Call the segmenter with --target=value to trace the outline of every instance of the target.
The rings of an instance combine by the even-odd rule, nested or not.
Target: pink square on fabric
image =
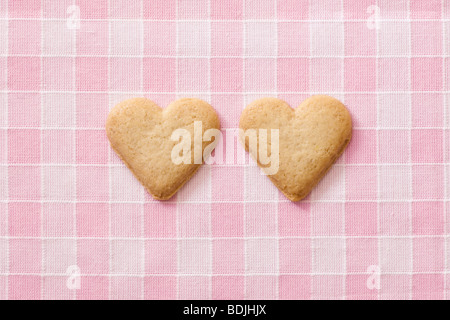
[[[311,280],[311,299],[318,300],[335,299],[342,299],[344,295],[345,281],[343,276],[339,275],[321,275],[319,276],[313,276]]]
[[[77,167],[77,199],[83,201],[107,201],[109,198],[109,178],[108,167],[80,166],[82,167]]]
[[[210,204],[206,203],[179,203],[177,206],[178,234],[179,236],[184,237],[210,237],[210,226],[211,208]]]
[[[177,6],[177,11],[178,15],[177,18],[181,20],[192,20],[196,19],[200,20],[201,19],[205,20],[209,18],[208,7],[210,2],[207,0],[185,0],[181,1],[178,1]]]
[[[104,131],[94,130],[79,130],[76,134],[76,159],[77,163],[90,164],[106,164],[108,160],[108,152],[109,146],[106,135]]]
[[[379,204],[380,235],[396,235],[409,236],[411,233],[410,229],[411,221],[411,212],[409,203],[397,202],[384,202]]]
[[[277,79],[278,89],[281,91],[295,92],[296,91],[308,91],[309,67],[308,59],[288,58],[279,58],[277,62],[278,64],[278,75]]]
[[[210,299],[210,291],[209,289],[211,285],[211,278],[207,276],[187,276],[178,276],[178,286],[177,291],[179,300],[203,300]]]
[[[70,57],[53,57],[49,58],[45,57],[43,59],[43,84],[47,90],[63,91],[67,90],[68,91],[72,90],[74,83],[73,75],[74,59]]]
[[[366,201],[372,199],[376,199],[377,195],[377,187],[378,183],[377,178],[377,174],[378,174],[376,166],[348,166],[345,171],[346,183],[346,198],[349,200],[361,200]]]
[[[40,200],[41,196],[41,171],[40,167],[34,166],[22,166],[12,167],[8,167],[9,197],[10,199],[19,200]],[[25,176],[27,184],[22,183]]]
[[[150,1],[143,1],[143,14],[145,19],[175,19],[177,0],[154,0]]]
[[[329,237],[321,237],[312,239],[312,255],[313,259],[312,264],[312,273],[341,273],[345,270],[346,260],[346,243],[344,238],[340,237],[335,237],[331,236]]]
[[[8,298],[11,300],[37,300],[41,298],[41,276],[29,275],[10,275],[8,278]]]
[[[409,63],[408,59],[404,58],[379,58],[378,61],[378,89],[385,91],[406,90],[410,89],[408,87],[409,82],[407,79],[409,72]]]
[[[346,91],[375,91],[376,87],[376,58],[346,58],[344,61],[344,71],[345,87]]]
[[[12,18],[36,18],[40,17],[41,13],[41,2],[43,1],[37,0],[16,0],[12,1],[8,1],[8,16]],[[2,10],[6,10],[3,7]]]
[[[244,205],[241,203],[213,203],[211,206],[211,223],[212,235],[215,237],[240,237],[244,235]]]
[[[137,19],[141,18],[141,2],[137,1],[121,0],[116,0],[110,3],[109,16],[113,18],[126,18]]]
[[[244,88],[249,91],[269,92],[273,92],[275,89],[276,67],[276,63],[274,59],[255,58],[245,59],[245,81]]]
[[[4,146],[3,147],[3,149],[0,153],[0,164],[6,164],[8,161],[8,154],[5,146],[7,146],[7,138],[8,138],[6,129],[0,129],[0,145]],[[7,172],[7,167],[3,169],[6,170],[3,172]]]
[[[14,164],[25,164],[40,163],[40,155],[41,133],[39,130],[27,129],[28,130],[9,129],[8,132],[8,162]]]
[[[411,51],[412,55],[442,55],[443,46],[442,45],[442,21],[411,21]]]
[[[247,236],[253,237],[274,236],[278,233],[277,226],[277,218],[276,205],[266,205],[262,207],[256,203],[245,203],[245,231]]]
[[[279,240],[279,267],[280,273],[311,273],[311,239],[284,238]]]
[[[76,81],[77,79],[76,87],[78,91],[106,91],[108,88],[108,59],[101,57],[76,57]]]
[[[325,20],[332,19],[338,19],[342,17],[343,11],[342,13],[343,8],[342,4],[332,0],[324,0],[316,2],[310,2],[310,8],[309,6],[310,14],[310,19],[321,19]]]
[[[67,130],[44,130],[42,133],[42,139],[43,149],[42,160],[44,163],[67,164],[74,163],[75,158],[74,145],[74,132]]]
[[[309,24],[306,22],[295,21],[291,22],[278,22],[278,56],[291,56],[295,55],[304,56],[308,56],[310,53],[309,43],[310,43],[309,39],[310,35],[309,30]]]
[[[241,22],[229,21],[212,21],[211,26],[211,56],[238,56],[242,55],[243,49],[243,27]],[[212,2],[215,3],[223,3],[220,1],[218,2]],[[226,38],[226,41],[223,40]]]
[[[244,297],[245,280],[244,276],[212,276],[212,299],[215,300],[234,300],[232,299],[242,300],[246,297]]]
[[[380,299],[387,299],[394,300],[403,299],[401,300],[411,299],[411,289],[412,277],[411,275],[393,274],[381,274],[380,293]]]
[[[108,299],[109,285],[109,277],[100,275],[93,276],[81,276],[81,286],[79,291],[77,291],[77,300],[104,300]]]
[[[108,0],[77,0],[77,4],[80,6],[81,16],[82,19],[107,19],[108,17]]]
[[[177,272],[177,240],[169,240],[159,239],[157,240],[145,240],[145,264],[144,269],[146,274],[171,274]]]
[[[176,231],[177,205],[174,203],[156,202],[151,203],[146,203],[144,206],[144,233],[146,237],[168,238],[176,236]]]
[[[98,239],[78,239],[77,244],[77,263],[79,267],[82,274],[96,275],[101,274],[109,274],[109,239]]]
[[[209,67],[208,59],[202,58],[183,58],[178,60],[178,88],[180,91],[191,92],[204,92],[209,90],[209,85],[207,80],[209,72],[210,72]]]
[[[129,20],[125,19],[121,20],[116,20],[110,21],[109,26],[109,40],[110,42],[108,54],[112,56],[138,57],[142,55],[143,49],[142,37],[143,33],[143,27],[141,22],[137,20]]]
[[[430,0],[426,1],[412,1],[410,5],[411,15],[412,19],[441,19],[441,9],[443,8],[442,3],[446,4],[440,0]]]
[[[428,129],[422,129],[420,130],[413,130],[411,134],[412,146],[412,159],[413,163],[439,163],[443,161],[443,137],[442,130]]]
[[[81,126],[89,128],[102,128],[106,122],[106,120],[109,108],[108,101],[108,93],[78,93],[76,96],[76,122]]]
[[[412,93],[412,125],[415,127],[442,127],[444,119],[443,118],[443,95],[440,93]]]
[[[57,165],[55,166],[45,166],[42,170],[42,198],[46,200],[54,200],[69,201],[74,200],[75,196],[75,182],[76,170],[74,166],[68,165]]]
[[[142,298],[143,287],[144,285],[142,279],[142,277],[138,276],[115,276],[110,279],[110,295],[111,299],[118,300],[138,300]]]
[[[376,287],[370,289],[367,285],[369,275],[361,274],[362,275],[356,274],[351,274],[346,276],[346,299],[351,300],[377,300],[378,296],[378,291]]]
[[[9,212],[9,235],[13,237],[37,237],[40,235],[41,215],[41,203],[22,203],[9,203],[8,214]]]
[[[443,166],[439,165],[417,165],[413,167],[413,195],[415,199],[429,199],[434,200],[439,199],[443,199],[444,193],[444,170]]]
[[[250,19],[268,19],[275,18],[277,14],[275,10],[276,6],[275,5],[276,1],[270,0],[261,0],[257,1],[244,1],[243,4],[245,12],[245,18]]]
[[[373,29],[369,29],[367,26],[367,20],[362,21],[349,21],[345,23],[345,30],[344,28],[345,36],[345,54],[351,56],[363,56],[376,55],[377,42],[376,33]],[[359,3],[354,5],[358,7],[361,5]],[[358,57],[353,59],[359,59]]]
[[[347,235],[356,236],[373,236],[377,235],[377,204],[370,202],[366,203],[354,202],[349,202],[345,204],[345,230]]]
[[[443,63],[442,58],[434,58],[423,57],[419,58],[411,58],[411,73],[412,89],[418,91],[437,91],[442,90],[442,70]]]
[[[9,269],[10,273],[41,273],[41,266],[42,262],[41,258],[42,254],[42,241],[34,239],[9,239]]]
[[[310,89],[313,93],[320,92],[329,92],[342,91],[344,84],[342,83],[343,77],[343,60],[339,58],[315,58],[310,60],[311,65],[310,68],[311,72]],[[329,70],[333,70],[332,74]]]
[[[132,238],[141,236],[141,213],[143,210],[143,206],[139,204],[131,203],[112,203],[111,206],[111,235],[119,237],[128,237]]]
[[[218,201],[222,200],[227,201],[243,201],[243,188],[242,188],[244,177],[244,173],[242,167],[236,167],[228,166],[224,167],[220,166],[211,166],[212,183],[212,198],[214,201]],[[228,188],[222,188],[225,184]]]
[[[42,127],[49,128],[71,128],[75,125],[76,121],[76,114],[75,110],[76,106],[75,101],[75,93],[50,92],[42,94],[42,104],[43,108],[42,113]]]
[[[53,276],[43,276],[41,281],[42,283],[42,300],[69,300],[74,298],[74,293],[71,289],[67,288],[67,275],[61,276],[57,276],[51,275]]]
[[[109,86],[111,90],[116,91],[141,91],[141,82],[142,62],[142,58],[110,58],[110,65],[115,67],[110,69],[110,82]]]
[[[382,163],[408,163],[410,154],[410,147],[408,143],[409,137],[409,132],[406,130],[378,130],[378,140],[379,162]]]
[[[143,75],[144,89],[147,91],[151,91],[156,92],[161,91],[168,92],[175,91],[176,85],[176,78],[175,74],[177,66],[176,65],[176,59],[172,58],[144,58],[143,63]]]
[[[106,237],[109,232],[109,211],[108,204],[104,203],[77,203],[76,206],[77,232],[78,237]]]
[[[279,288],[280,294],[279,299],[286,300],[297,300],[310,299],[311,285],[311,277],[307,275],[280,275],[279,280]]]
[[[177,276],[145,276],[144,279],[144,298],[150,300],[173,300],[177,298]]]
[[[213,258],[212,267],[213,273],[218,274],[243,274],[245,271],[245,258],[244,254],[245,250],[245,240],[241,239],[214,239],[213,242]]]
[[[232,58],[228,59],[218,58],[212,58],[211,61],[211,90],[221,92],[231,92],[242,91],[243,87],[243,68],[242,59],[238,59]]]
[[[41,47],[41,22],[36,20],[10,20],[8,28],[8,35],[9,54],[31,55],[35,55],[40,53]]]
[[[279,236],[309,236],[310,234],[311,217],[310,208],[310,202],[280,202],[278,205],[278,218]]]
[[[318,202],[311,205],[312,232],[312,236],[332,236],[343,235],[345,230],[344,221],[344,206],[340,203],[324,203]]]
[[[230,0],[226,1],[210,1],[211,9],[211,18],[215,20],[225,20],[242,19],[243,9],[243,0]]]
[[[270,275],[255,275],[253,276],[248,276],[246,279],[246,299],[253,300],[273,300],[277,298],[277,277]]]
[[[54,237],[70,237],[74,236],[74,224],[75,204],[71,203],[43,203],[43,218],[42,222],[43,228],[43,236]]]
[[[377,104],[376,100],[377,96],[374,94],[369,93],[363,94],[356,93],[352,94],[345,94],[345,104],[351,113],[353,125],[355,127],[375,127],[377,124]]]
[[[309,0],[277,0],[277,11],[278,19],[287,19],[304,20],[308,18],[309,14]]]
[[[9,213],[8,212],[8,208],[9,204],[5,203],[1,203],[0,206],[0,237],[6,236],[8,233],[9,232],[8,227],[8,217]]]
[[[425,272],[439,272],[445,269],[445,261],[444,242],[439,238],[432,237],[428,238],[424,237],[425,238],[413,238],[413,268],[414,272],[422,273]]]
[[[374,265],[378,266],[378,239],[374,238],[348,238],[346,241],[346,271],[349,273],[367,272],[368,268]]]
[[[36,91],[40,90],[41,86],[41,75],[40,77],[41,65],[40,58],[36,57],[28,57],[8,56],[8,86],[9,90],[19,90]]]
[[[80,24],[80,28],[76,34],[76,51],[78,55],[84,55],[88,56],[99,55],[108,55],[109,33],[109,25],[107,21],[93,21],[85,20]]]
[[[443,299],[444,285],[444,274],[414,274],[412,277],[412,299],[417,300],[439,300]]]
[[[431,202],[416,202],[412,204],[412,228],[413,234],[418,235],[440,235],[444,234],[444,202],[439,201],[435,201]]]
[[[409,2],[403,1],[378,0],[380,1],[377,1],[377,5],[381,8],[383,8],[381,12],[380,13],[384,19],[408,19],[409,6]]]
[[[177,26],[175,21],[143,21],[144,47],[144,54],[152,56],[153,55],[161,55],[165,56],[170,55],[176,55],[176,41],[177,33],[176,35]]]
[[[345,153],[345,162],[348,164],[360,164],[358,163],[375,164],[377,161],[377,130],[353,130],[352,134],[352,138]]]
[[[8,122],[9,126],[14,127],[38,127],[41,121],[41,97],[39,93],[25,93],[19,92],[15,93],[11,92],[8,95]]]

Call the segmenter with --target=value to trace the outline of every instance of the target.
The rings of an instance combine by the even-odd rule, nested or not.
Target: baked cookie
[[[254,101],[246,107],[241,116],[239,125],[242,133],[247,133],[249,128],[257,132],[257,147],[252,148],[249,144],[250,140],[249,135],[243,136],[241,133],[241,139],[246,149],[263,169],[267,172],[267,162],[261,163],[261,129],[267,129],[268,136],[267,140],[269,145],[267,149],[272,152],[276,150],[272,136],[278,131],[279,139],[278,147],[279,161],[277,172],[266,173],[271,180],[287,198],[294,202],[305,198],[342,153],[351,139],[352,131],[352,123],[350,114],[344,105],[337,99],[323,95],[316,95],[305,100],[294,110],[284,101],[274,98],[265,98]],[[269,129],[279,129],[273,132]]]
[[[145,98],[134,98],[122,102],[115,106],[109,113],[106,124],[106,132],[112,147],[127,166],[155,199],[166,200],[170,198],[190,179],[203,163],[203,157],[198,161],[194,159],[194,134],[196,123],[201,123],[201,138],[207,129],[220,129],[219,119],[214,109],[207,102],[197,99],[185,98],[173,102],[163,110],[153,102]],[[179,141],[174,141],[172,135],[178,129],[182,129],[193,138],[189,144],[191,163],[173,163],[173,151]],[[202,156],[204,149],[212,142],[201,139],[199,146]]]

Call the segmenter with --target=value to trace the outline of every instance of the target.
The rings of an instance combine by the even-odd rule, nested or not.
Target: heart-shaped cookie
[[[197,99],[181,99],[174,102],[163,110],[153,102],[145,98],[136,98],[123,101],[114,107],[107,116],[106,131],[112,147],[127,166],[153,197],[159,200],[166,200],[173,196],[183,184],[187,182],[199,168],[203,162],[203,151],[211,142],[202,140],[204,132],[210,129],[220,129],[219,119],[214,109],[207,102]],[[189,158],[193,161],[178,163],[173,160],[173,150],[180,142],[173,139],[172,134],[179,129],[183,130],[193,138],[189,142]],[[200,162],[194,159],[197,150],[194,150],[195,135],[200,135],[201,142],[196,144],[201,150]],[[198,123],[201,127],[201,132],[196,132]]]
[[[307,99],[294,110],[284,101],[274,98],[265,98],[257,100],[248,105],[243,112],[240,119],[241,134],[251,131],[256,132],[257,140],[256,147],[252,148],[250,144],[250,134],[240,137],[246,148],[264,171],[268,171],[267,161],[261,163],[261,147],[263,140],[265,145],[268,141],[267,155],[275,156],[270,153],[276,151],[274,143],[278,142],[278,167],[276,172],[267,173],[268,177],[290,201],[297,201],[307,196],[313,188],[325,174],[336,160],[340,156],[351,139],[352,129],[351,117],[345,106],[338,100],[329,96],[317,95]],[[265,130],[268,139],[261,140],[261,133]],[[279,141],[272,141],[277,132],[279,137]]]

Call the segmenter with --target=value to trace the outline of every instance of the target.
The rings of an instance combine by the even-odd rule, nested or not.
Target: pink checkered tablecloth
[[[0,299],[395,299],[450,298],[450,206],[449,171],[450,147],[450,0],[439,0],[129,0],[0,0]],[[205,165],[170,202],[155,202],[110,149],[103,125],[109,109],[122,99],[145,96],[164,106],[179,97],[198,97],[211,103],[220,115],[223,130],[237,128],[240,114],[246,104],[259,97],[276,96],[295,106],[311,94],[324,93],[344,101],[354,119],[354,138],[342,157],[305,201],[290,203],[255,166],[232,163]]]

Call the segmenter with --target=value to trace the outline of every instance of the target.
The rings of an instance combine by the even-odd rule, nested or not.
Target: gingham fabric
[[[443,299],[450,297],[449,179],[450,27],[450,0],[157,0],[0,0],[0,299]],[[306,200],[291,204],[254,165],[229,162],[204,166],[172,200],[163,203],[153,200],[109,147],[103,126],[109,109],[123,99],[144,95],[163,106],[180,97],[198,97],[211,103],[219,113],[223,130],[236,128],[243,107],[258,97],[277,96],[295,107],[306,97],[320,92],[343,100],[354,118],[354,136],[347,150]]]

